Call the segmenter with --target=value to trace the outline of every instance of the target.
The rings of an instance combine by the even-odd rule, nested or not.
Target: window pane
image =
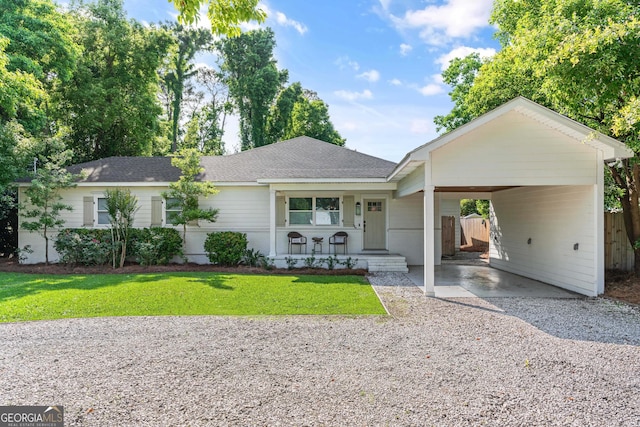
[[[312,223],[312,212],[290,212],[290,216],[289,220],[290,224],[301,225],[311,225]]]
[[[337,225],[339,224],[340,214],[339,212],[334,211],[329,213],[330,215],[331,221],[331,225]]]
[[[174,198],[170,198],[166,200],[166,210],[170,210],[179,211],[182,209],[180,209],[179,200]]]
[[[167,224],[175,225],[176,217],[179,213],[179,211],[174,211],[167,211],[166,214],[166,220]]]
[[[98,224],[109,224],[109,214],[106,212],[98,212]]]
[[[339,198],[316,198],[316,209],[317,211],[326,210],[339,210]]]
[[[98,198],[97,201],[97,207],[98,211],[107,211],[107,202],[106,198]]]
[[[293,211],[306,210],[312,210],[312,198],[290,198],[289,201],[290,201],[290,205],[289,210]]]

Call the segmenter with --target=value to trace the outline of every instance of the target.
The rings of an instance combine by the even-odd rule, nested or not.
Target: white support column
[[[435,246],[434,241],[435,237],[434,222],[434,186],[425,186],[424,193],[424,290],[426,296],[435,296]]]
[[[424,291],[426,296],[435,296],[435,244],[435,237],[434,192],[435,188],[432,184],[431,169],[431,164],[429,159],[425,163],[424,192],[423,208],[424,228],[424,235],[423,239],[424,249]]]
[[[434,265],[441,265],[442,253],[442,218],[440,197],[440,193],[435,193],[434,196],[434,230]]]
[[[594,264],[595,272],[594,276],[596,280],[597,290],[598,295],[604,293],[604,272],[605,268],[604,261],[604,247],[605,243],[604,228],[604,167],[603,151],[597,150],[597,182],[594,186],[594,228],[594,246],[596,250],[594,254],[596,258]]]
[[[276,238],[276,226],[277,220],[276,215],[276,190],[272,188],[270,190],[270,206],[269,227],[270,233],[269,237],[270,241],[269,252],[269,257],[274,257],[277,255]]]

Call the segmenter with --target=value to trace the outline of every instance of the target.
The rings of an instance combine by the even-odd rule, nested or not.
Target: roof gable
[[[597,150],[602,150],[605,160],[620,158],[633,157],[633,152],[621,142],[603,134],[556,112],[523,97],[518,97],[506,103],[460,127],[441,136],[409,152],[398,165],[390,176],[390,180],[396,181],[411,173],[416,168],[417,164],[429,158],[431,152],[481,128],[489,123],[499,119],[512,112],[516,112],[525,116],[544,126],[559,132],[577,143],[583,144]]]

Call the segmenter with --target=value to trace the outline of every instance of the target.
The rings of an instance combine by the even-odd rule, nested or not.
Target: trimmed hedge
[[[247,251],[248,240],[245,233],[233,232],[216,232],[208,233],[204,245],[205,250],[211,263],[224,266],[235,266],[241,263]]]
[[[103,265],[110,262],[113,246],[110,229],[67,228],[60,231],[54,242],[54,246],[60,257],[60,263],[72,265]],[[182,239],[179,232],[172,228],[153,227],[141,229],[132,229],[128,243],[127,253],[142,265],[167,264],[176,256],[183,256],[182,245]]]

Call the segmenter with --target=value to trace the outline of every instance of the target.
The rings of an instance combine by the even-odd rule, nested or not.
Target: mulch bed
[[[15,259],[0,258],[0,271],[5,272],[40,274],[134,274],[180,272],[222,272],[238,274],[287,274],[348,275],[358,275],[365,276],[368,272],[364,269],[329,269],[296,268],[292,270],[275,268],[268,270],[262,268],[242,266],[232,267],[226,267],[188,263],[151,266],[143,266],[136,264],[127,264],[122,268],[113,269],[109,266],[69,266],[58,264],[21,264]]]
[[[605,274],[605,296],[610,298],[624,301],[633,304],[640,305],[640,278],[635,276],[632,272],[616,270],[607,270]]]

